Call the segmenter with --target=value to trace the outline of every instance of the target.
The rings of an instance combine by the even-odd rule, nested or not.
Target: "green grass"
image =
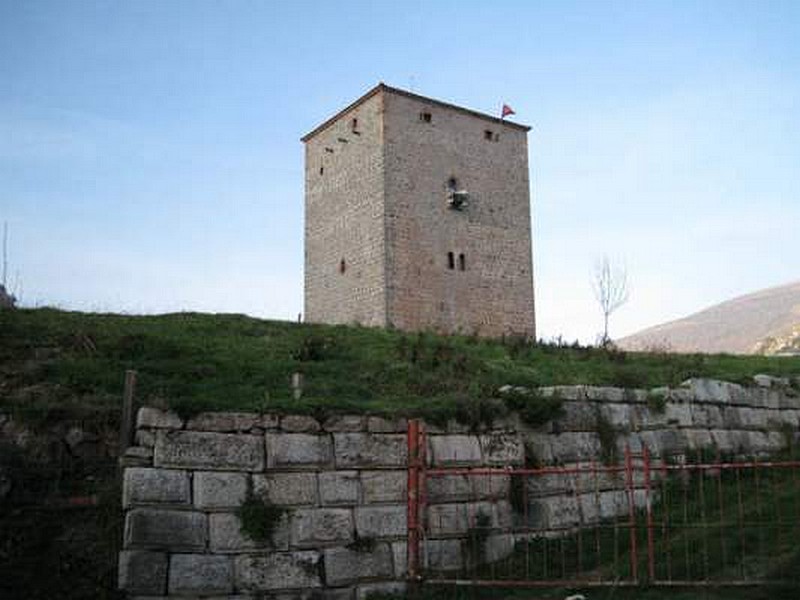
[[[439,336],[428,333],[412,334],[353,326],[321,326],[262,320],[244,316],[187,313],[153,316],[78,313],[49,309],[0,311],[0,409],[52,418],[118,406],[126,368],[138,370],[137,400],[141,403],[169,406],[186,413],[204,410],[246,410],[292,412],[322,415],[345,412],[366,412],[389,415],[420,415],[436,420],[452,418],[479,420],[499,410],[491,400],[500,385],[538,386],[564,384],[583,384],[643,387],[674,385],[694,375],[744,382],[754,374],[800,375],[800,358],[783,358],[629,353],[558,344],[533,344],[520,339],[486,340],[468,336]],[[304,373],[305,386],[302,400],[292,400],[290,381],[293,372]],[[533,420],[548,418],[549,411],[539,414],[540,403],[533,400],[527,412]],[[509,401],[515,410],[525,409],[517,397]]]

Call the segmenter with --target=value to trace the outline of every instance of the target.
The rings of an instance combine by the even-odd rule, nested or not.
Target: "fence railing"
[[[627,449],[620,464],[607,465],[597,462],[537,468],[428,468],[424,462],[425,436],[420,424],[409,427],[409,570],[412,578],[426,583],[483,586],[577,587],[654,585],[659,586],[735,586],[761,584],[800,585],[800,472],[800,462],[787,457],[781,460],[725,460],[719,454],[701,451],[654,457],[644,448],[636,454]],[[471,490],[470,500],[455,504],[442,499],[438,491],[460,487]]]

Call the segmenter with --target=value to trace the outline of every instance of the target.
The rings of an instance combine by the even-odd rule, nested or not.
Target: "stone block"
[[[233,570],[231,561],[229,557],[197,554],[173,554],[170,558],[169,585],[169,593],[178,595],[195,594],[205,595],[218,594],[226,594],[233,591]]]
[[[261,428],[261,416],[255,413],[239,412],[203,412],[189,419],[186,425],[186,429],[190,430],[212,432],[247,432],[257,427]]]
[[[396,541],[391,543],[391,547],[393,556],[394,576],[397,579],[405,580],[408,575],[408,550],[407,541]]]
[[[766,409],[746,407],[740,407],[739,412],[741,425],[743,428],[754,429],[761,429],[766,428],[768,412]]]
[[[283,431],[296,433],[307,432],[319,432],[321,429],[320,423],[312,417],[299,415],[291,415],[281,418],[280,427]]]
[[[550,435],[545,433],[531,432],[524,433],[523,439],[526,457],[526,463],[530,465],[548,465],[554,462]]]
[[[361,471],[361,482],[363,498],[363,502],[369,504],[387,502],[398,502],[402,503],[407,501],[407,470],[399,471],[390,470],[386,471]],[[436,478],[431,478],[428,483],[433,483]]]
[[[356,600],[369,600],[379,595],[383,597],[405,597],[405,593],[408,585],[404,582],[390,581],[392,582],[380,582],[364,584],[357,586],[356,593]]]
[[[252,435],[213,433],[189,431],[179,431],[173,432],[159,431],[156,441],[154,462],[157,467],[172,467],[211,470],[227,470],[258,471],[264,469],[264,450],[263,437]]]
[[[580,513],[577,500],[574,496],[566,497],[553,496],[530,501],[530,515],[531,527],[541,528],[574,527],[580,523]]]
[[[176,413],[155,408],[149,407],[141,407],[137,413],[136,428],[167,429],[181,429],[183,426],[183,421]]]
[[[622,403],[625,399],[625,390],[617,387],[607,387],[585,386],[585,390],[586,398],[590,400],[615,403]]]
[[[428,477],[426,484],[427,498],[430,503],[452,502],[461,500],[465,501],[470,499],[473,493],[472,484],[468,475],[448,475]]]
[[[248,475],[241,473],[219,472],[201,472],[194,472],[193,480],[194,496],[194,503],[198,508],[209,509],[229,509],[239,507],[245,500],[248,486]]]
[[[132,550],[125,550],[119,553],[118,577],[119,588],[132,595],[145,595],[160,596],[165,593],[167,582],[167,567],[168,563],[167,554],[163,553]]]
[[[153,461],[153,450],[151,447],[135,446],[131,446],[125,450],[124,454],[118,460],[119,466],[123,469],[134,467],[152,467]]]
[[[726,404],[743,400],[748,393],[742,386],[727,382],[703,378],[692,378],[681,384],[681,387],[687,390],[691,393],[693,399],[698,401],[713,402]]]
[[[725,453],[734,451],[736,449],[734,441],[729,431],[722,429],[715,429],[710,431],[713,443],[719,451]]]
[[[547,388],[540,388],[540,393],[545,397],[549,396],[563,399],[564,400],[586,400],[586,386],[580,385],[565,385],[563,386],[555,386]]]
[[[510,524],[511,518],[510,506],[506,503],[494,503],[482,501],[483,502],[460,503],[429,505],[427,510],[429,535],[433,536],[463,534],[476,525],[480,516],[484,515],[489,518],[492,528],[500,525],[502,519],[503,524]]]
[[[332,471],[319,473],[319,491],[322,505],[353,505],[358,503],[360,494],[359,475],[358,471]]]
[[[273,473],[265,475],[253,475],[253,493],[274,505],[289,506],[313,505],[317,503],[318,494],[317,489],[317,475],[313,473]]]
[[[275,430],[279,428],[280,422],[280,415],[267,413],[260,415],[260,422],[259,427],[264,430]]]
[[[313,551],[303,551],[287,553],[276,553],[264,555],[238,555],[234,560],[235,583],[237,589],[247,591],[266,592],[285,589],[297,589],[320,588],[322,584],[320,574],[320,553]]]
[[[551,445],[553,458],[556,463],[566,463],[596,459],[600,454],[601,447],[599,438],[597,434],[592,432],[567,432],[562,434],[551,436]]]
[[[509,497],[511,482],[511,476],[504,474],[492,475],[472,476],[472,483],[471,498],[476,500],[491,499],[500,499]]]
[[[635,421],[633,407],[627,404],[615,403],[605,404],[600,406],[600,414],[613,428],[620,430],[629,430],[634,429]]]
[[[726,406],[721,409],[723,420],[723,428],[728,429],[737,429],[742,426],[741,409],[740,407]]]
[[[446,539],[440,540],[428,539],[424,541],[424,562],[426,569],[448,571],[461,569],[464,563],[461,540],[455,539]]]
[[[356,529],[359,538],[369,538],[402,537],[408,534],[407,521],[407,506],[404,504],[395,506],[368,506],[358,507],[354,510]]]
[[[451,465],[477,465],[482,463],[482,455],[478,436],[455,434],[453,435],[438,435],[429,437],[431,464],[436,466]]]
[[[357,432],[365,430],[365,417],[358,415],[336,415],[327,419],[323,424],[323,430],[331,432]]]
[[[350,509],[331,508],[311,508],[294,510],[291,519],[291,543],[293,547],[304,548],[314,547],[319,544],[336,543],[347,544],[354,540],[354,528],[352,512]]]
[[[557,421],[559,431],[593,431],[596,429],[598,413],[598,406],[594,403],[589,402],[585,401],[570,401],[562,403],[563,414]]]
[[[295,468],[315,468],[329,465],[332,459],[332,450],[330,436],[326,434],[318,435],[303,433],[265,433],[268,468],[290,467]]]
[[[694,429],[685,431],[687,443],[687,448],[693,450],[699,450],[709,448],[711,448],[714,444],[710,431],[703,429]]]
[[[711,404],[705,404],[693,403],[691,406],[693,426],[699,428],[722,428],[724,424],[721,407]]]
[[[367,431],[375,433],[403,433],[407,431],[408,425],[407,419],[403,418],[392,419],[388,419],[380,417],[371,416],[367,418]]]
[[[138,467],[125,468],[123,480],[123,506],[128,507],[138,504],[189,504],[191,499],[188,473],[184,471]]]
[[[393,577],[392,551],[388,543],[378,543],[368,552],[360,552],[341,547],[329,548],[324,551],[324,559],[326,582],[329,586],[345,585],[364,579],[389,578]]]
[[[513,554],[515,545],[515,539],[513,534],[492,534],[487,536],[484,544],[482,562],[487,563],[493,563],[504,559]]]
[[[153,431],[146,429],[137,429],[135,433],[135,445],[148,448],[152,450],[155,444],[155,435]]]
[[[666,403],[665,410],[665,416],[667,424],[682,427],[691,427],[693,422],[692,417],[691,404],[674,402],[670,400]]]
[[[378,467],[405,467],[407,463],[407,443],[405,435],[392,434],[338,433],[333,434],[334,439],[335,459],[337,468],[348,468],[357,467],[361,468]]]
[[[138,508],[127,512],[125,527],[125,547],[166,549],[178,551],[185,550],[202,550],[205,546],[207,530],[207,517],[203,513],[188,511],[182,511]]]
[[[484,463],[492,465],[513,466],[520,466],[524,464],[525,458],[525,449],[520,437],[514,434],[504,433],[498,434],[489,434],[479,436],[479,441],[482,452]]]
[[[289,514],[287,511],[281,519],[269,540],[254,540],[241,530],[241,521],[235,513],[214,513],[209,516],[209,546],[212,552],[223,553],[235,553],[262,548],[268,548],[274,550],[287,550],[289,546],[290,529],[289,524]]]

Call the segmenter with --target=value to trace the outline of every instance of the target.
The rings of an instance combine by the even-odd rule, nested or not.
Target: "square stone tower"
[[[305,320],[310,322],[362,324],[412,330],[428,329],[445,333],[476,333],[483,336],[520,335],[535,337],[527,139],[529,127],[380,84],[302,138],[305,145]]]

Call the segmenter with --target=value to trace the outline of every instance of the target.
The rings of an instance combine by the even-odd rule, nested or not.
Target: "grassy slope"
[[[185,411],[238,409],[310,412],[362,411],[395,414],[450,414],[460,403],[491,396],[499,385],[607,384],[632,387],[674,385],[691,376],[706,376],[741,382],[756,373],[800,375],[800,358],[782,358],[622,353],[583,348],[526,343],[520,340],[481,340],[473,337],[412,334],[358,327],[307,325],[261,320],[243,316],[186,313],[155,316],[92,314],[40,309],[0,312],[0,407],[18,411],[63,412],[118,406],[125,368],[139,370],[138,400],[143,403],[163,403]],[[306,387],[302,402],[291,401],[290,378],[294,371],[305,373]]]

